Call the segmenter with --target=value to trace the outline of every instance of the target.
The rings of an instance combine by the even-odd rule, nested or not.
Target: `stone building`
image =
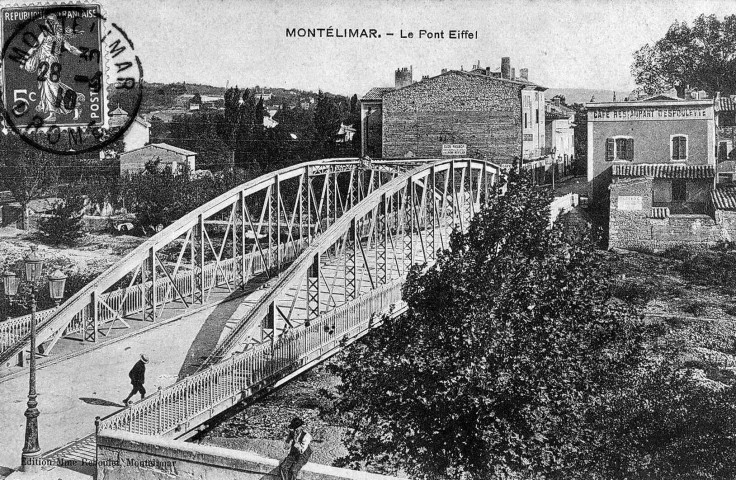
[[[144,147],[124,153],[120,155],[120,176],[138,173],[144,170],[147,163],[154,161],[159,161],[159,168],[170,167],[173,173],[180,173],[185,169],[191,174],[195,171],[196,165],[196,153],[164,143],[157,143],[148,145]]]
[[[679,244],[712,244],[720,240],[731,240],[736,232],[736,189],[729,186],[716,189],[716,146],[715,103],[713,99],[680,99],[661,95],[646,100],[587,104],[588,112],[588,179],[591,184],[591,201],[609,208],[609,246],[626,247],[644,246],[657,249]]]
[[[522,69],[522,78],[512,78],[510,61],[505,56],[499,76],[487,68],[471,72],[451,70],[436,76],[399,88],[373,88],[361,100],[362,153],[371,157],[432,157],[455,155],[469,156],[509,164],[516,158],[534,158],[542,153],[545,139],[544,112],[544,88],[528,81],[526,69]]]

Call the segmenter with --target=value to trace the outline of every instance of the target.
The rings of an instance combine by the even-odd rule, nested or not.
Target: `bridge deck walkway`
[[[151,359],[146,371],[146,388],[149,395],[176,382],[188,363],[190,370],[204,358],[188,358],[197,350],[192,348],[198,336],[207,323],[215,322],[224,326],[220,333],[220,341],[267,289],[255,287],[249,294],[208,308],[175,321],[162,324],[139,335],[131,335],[62,360],[41,362],[37,375],[39,411],[39,427],[41,448],[49,458],[94,461],[94,420],[96,416],[104,417],[123,408],[122,401],[131,389],[127,374],[141,353],[145,352]],[[0,452],[0,465],[15,467],[19,464],[24,435],[28,379],[26,374],[13,376],[0,381],[0,423],[5,425],[4,448]],[[339,297],[344,296],[344,281],[342,268],[333,264],[339,258],[325,255],[322,262],[325,282],[331,284],[334,299],[340,304]],[[392,278],[399,276],[396,268],[403,260],[399,251],[396,259],[390,252],[387,256],[387,267]],[[363,292],[370,288],[370,279],[366,269],[359,269],[357,282]],[[288,295],[298,295],[302,302],[306,295],[305,289],[293,287]],[[327,311],[328,294],[321,297],[322,309]],[[294,315],[297,319],[306,313],[296,306]],[[368,257],[376,256],[372,247],[365,252]],[[204,406],[207,392],[203,392],[200,406]],[[419,252],[421,242],[417,237],[415,248]],[[440,246],[439,235],[434,244]],[[218,295],[227,295],[227,289]]]
[[[54,355],[40,359],[37,377],[40,442],[43,450],[55,449],[70,442],[87,436],[94,432],[94,417],[108,415],[123,407],[122,400],[130,391],[131,387],[127,374],[141,353],[146,353],[151,359],[147,366],[146,385],[148,394],[176,382],[183,365],[195,364],[203,359],[191,358],[193,345],[200,331],[207,322],[222,322],[229,320],[233,310],[242,297],[238,297],[217,305],[212,305],[200,311],[166,324],[167,316],[153,324],[139,321],[138,329],[119,330],[122,334],[101,343],[72,351],[72,355],[59,355],[55,350]],[[25,412],[28,389],[28,370],[21,371],[16,367],[11,375],[6,374],[0,381],[0,424],[4,425],[3,447],[0,451],[0,465],[15,467],[19,464],[25,429]],[[248,287],[249,295],[260,295],[262,282]],[[224,299],[231,295],[226,288],[212,293],[211,301],[218,295]],[[62,342],[71,343],[76,341],[64,339],[57,348],[62,347]]]

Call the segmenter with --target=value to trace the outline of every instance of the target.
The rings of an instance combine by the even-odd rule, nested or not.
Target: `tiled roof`
[[[715,177],[715,168],[711,165],[691,165],[669,164],[630,164],[614,164],[612,168],[612,175],[616,176],[633,177],[675,178],[706,179]]]
[[[720,97],[719,106],[719,110],[722,111],[736,111],[736,102],[730,97],[728,96],[724,96],[726,97]]]
[[[127,155],[145,149],[150,149],[151,147],[158,148],[174,152],[178,154],[185,155],[196,155],[196,152],[194,152],[177,147],[164,143],[157,143],[153,144],[149,144],[127,152],[122,153],[121,155]]]
[[[363,96],[361,100],[381,100],[386,92],[394,90],[394,87],[375,87],[370,90]]]
[[[736,210],[736,186],[719,186],[710,192],[712,202],[715,208],[719,210]]]
[[[108,114],[111,116],[115,116],[117,115],[124,116],[128,116],[128,112],[127,112],[121,108],[119,104],[118,104],[117,108]]]
[[[174,146],[164,143],[157,143],[153,144],[149,144],[152,146],[168,150],[184,155],[196,155],[196,152],[191,151]]]
[[[451,73],[457,73],[475,77],[481,77],[490,80],[497,81],[501,81],[520,84],[530,87],[534,87],[536,89],[547,90],[547,87],[544,87],[537,84],[528,80],[526,80],[520,77],[517,77],[513,79],[500,78],[493,76],[489,76],[484,74],[468,72],[464,71],[450,70],[444,74]]]

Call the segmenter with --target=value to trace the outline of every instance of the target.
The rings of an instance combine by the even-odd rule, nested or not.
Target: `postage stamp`
[[[2,9],[2,94],[5,124],[25,140],[37,147],[56,154],[77,153],[100,149],[118,139],[132,122],[140,105],[142,70],[132,44],[123,30],[114,23],[107,31],[101,5],[91,4],[52,5],[13,6]],[[130,117],[110,128],[109,116],[111,100],[125,104]]]

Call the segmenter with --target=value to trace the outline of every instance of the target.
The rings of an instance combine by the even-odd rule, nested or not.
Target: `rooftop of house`
[[[381,100],[384,94],[395,89],[394,87],[374,87],[367,92],[361,99],[362,101],[369,100]]]
[[[736,95],[732,95],[730,96],[722,96],[718,98],[717,108],[721,111],[736,111]]]
[[[557,103],[553,100],[546,100],[546,116],[562,118],[569,118],[569,116],[575,113],[575,110],[561,103]]]
[[[632,107],[656,107],[679,106],[698,106],[702,107],[713,106],[715,103],[714,99],[685,99],[663,94],[659,94],[642,99],[633,101],[629,100],[598,102],[593,102],[585,103],[586,108]]]
[[[712,202],[716,210],[736,210],[736,185],[719,186],[711,191],[710,196]]]
[[[196,152],[191,151],[174,146],[164,143],[157,143],[155,144],[151,144],[121,154],[121,156],[130,154],[141,150],[153,148],[157,148],[174,152],[178,154],[189,156],[196,155]]]
[[[488,75],[485,73],[480,73],[483,69],[477,69],[478,73],[459,70],[449,70],[433,77],[425,78],[420,81],[398,88],[392,87],[375,87],[369,90],[361,99],[361,101],[382,100],[386,94],[413,88],[423,83],[440,77],[454,74],[480,79],[497,82],[505,82],[522,86],[523,87],[541,91],[547,90],[547,88],[525,79],[518,77],[511,79],[507,79],[494,75]]]

